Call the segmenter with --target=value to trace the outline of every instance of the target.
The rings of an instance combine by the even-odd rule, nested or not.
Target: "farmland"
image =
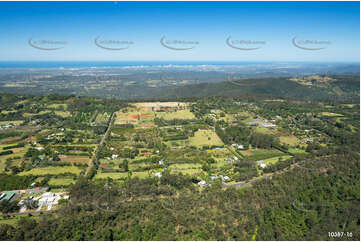
[[[354,118],[359,106],[307,106],[311,113],[305,112],[304,104],[297,104],[282,102],[249,102],[217,97],[193,100],[189,102],[119,102],[88,98],[79,98],[62,96],[54,98],[59,100],[53,101],[48,97],[32,99],[22,103],[23,109],[13,112],[12,108],[17,99],[6,102],[5,112],[1,112],[0,149],[0,170],[10,182],[0,183],[4,190],[19,189],[44,189],[54,193],[69,193],[78,197],[70,202],[79,201],[84,197],[83,190],[90,194],[89,184],[99,191],[95,201],[90,203],[96,205],[112,187],[121,187],[122,193],[118,194],[122,201],[147,202],[156,199],[170,199],[187,194],[213,194],[205,201],[212,201],[220,194],[229,193],[228,187],[239,188],[240,194],[265,181],[266,186],[268,178],[276,179],[300,166],[303,173],[316,160],[339,149],[341,143],[348,142],[350,148],[358,142],[352,140],[359,134],[359,121]],[[0,224],[18,224],[17,218],[1,219]],[[301,176],[300,180],[310,178],[297,173],[287,180],[287,184],[294,181],[294,176]],[[50,207],[54,211],[61,210],[68,205],[55,205]],[[260,186],[253,191],[267,194],[267,189]],[[30,194],[20,194],[16,201],[30,197]],[[44,205],[39,211],[46,212],[49,207]],[[209,208],[202,211],[213,211],[213,204],[209,204]],[[302,165],[297,164],[308,159],[312,161]],[[162,208],[172,203],[160,203]],[[234,198],[225,197],[225,203]],[[264,201],[263,195],[255,200]]]

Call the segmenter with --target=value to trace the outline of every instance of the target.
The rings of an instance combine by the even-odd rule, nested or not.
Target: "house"
[[[163,165],[164,163],[163,159],[158,162],[160,164],[158,165]]]
[[[118,158],[118,155],[114,154],[112,154],[112,159]]]
[[[210,178],[211,180],[215,180],[215,179],[219,178],[223,181],[229,180],[231,179],[227,176],[219,175],[217,176],[211,176]]]
[[[267,165],[263,163],[264,164],[260,164],[261,169],[262,168],[265,168]]]
[[[0,196],[1,197],[0,201],[7,200],[7,201],[11,201],[11,200],[16,194],[16,192],[12,191],[4,191]]]
[[[261,160],[257,161],[257,163],[261,168],[265,168],[267,166],[264,162],[264,160]]]
[[[155,176],[159,178],[163,177],[162,176],[162,173],[161,172],[157,172],[156,174],[155,172]]]
[[[206,181],[202,180],[203,181],[198,182],[198,184],[200,187],[204,187],[208,185],[207,184]]]
[[[244,146],[242,145],[236,144],[232,144],[232,146],[237,148],[238,149],[244,149]]]
[[[234,160],[237,161],[239,160],[238,157],[234,156]]]

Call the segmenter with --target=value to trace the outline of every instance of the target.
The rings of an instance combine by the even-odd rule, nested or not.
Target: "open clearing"
[[[268,129],[270,128],[260,127],[256,127],[255,130],[257,133],[268,134],[276,134],[277,132],[276,130]]]
[[[28,171],[24,171],[18,174],[18,175],[22,176],[23,175],[36,175],[40,176],[51,175],[55,175],[67,173],[72,173],[78,175],[83,171],[79,168],[74,166],[62,166],[64,167],[56,166],[48,166],[50,167],[40,168],[35,168]]]
[[[193,113],[188,110],[176,110],[178,111],[174,111],[164,112],[156,113],[156,116],[160,118],[162,118],[166,120],[181,119],[195,119],[195,117]]]
[[[63,108],[65,111],[67,108],[67,104],[63,103],[59,104],[52,104],[47,107],[51,109],[56,109]]]
[[[175,108],[180,107],[187,106],[187,103],[181,102],[144,102],[142,103],[135,103],[135,106],[138,108],[146,108],[151,110],[152,109],[158,109],[162,107],[166,107]]]
[[[95,177],[95,179],[102,179],[111,178],[115,180],[124,178],[128,177],[128,172],[120,172],[104,173],[98,172]],[[149,172],[142,171],[144,172],[132,172],[132,177],[144,178],[148,177]]]
[[[265,164],[269,165],[277,163],[279,160],[280,157],[283,161],[284,160],[291,158],[293,156],[287,155],[284,156],[280,156],[269,158],[264,160]]]
[[[64,162],[68,162],[72,164],[79,163],[84,164],[88,164],[90,160],[91,159],[87,156],[76,156],[62,155],[64,156],[60,156],[61,161]]]
[[[289,136],[280,136],[280,142],[286,144],[293,146],[297,145],[299,143],[299,139],[295,136],[291,135]]]
[[[240,151],[242,154],[246,156],[246,159],[251,160],[262,160],[274,157],[277,157],[285,153],[275,149],[252,149],[250,150],[244,151]]]
[[[197,147],[208,146],[222,146],[223,144],[223,143],[216,133],[214,131],[210,130],[199,130],[194,133],[194,137],[190,137],[189,139],[190,141],[190,145],[197,146]]]
[[[10,125],[8,124],[19,125],[21,124],[25,121],[23,120],[15,120],[13,121],[0,121],[0,125]]]
[[[71,115],[69,112],[65,111],[55,111],[55,114],[62,117],[70,117]]]
[[[333,117],[344,117],[342,116],[344,115],[335,113],[327,112],[322,112],[321,114],[322,116]]]
[[[75,181],[71,178],[51,178],[48,183],[49,185],[58,186],[67,186],[75,183]]]

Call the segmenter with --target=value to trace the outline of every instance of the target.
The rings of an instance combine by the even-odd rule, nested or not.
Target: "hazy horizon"
[[[150,61],[190,61],[201,62],[207,60],[234,62],[350,62],[360,62],[359,30],[360,8],[359,2],[191,2],[37,2],[0,2],[0,26],[3,31],[0,35],[0,45],[1,61]]]

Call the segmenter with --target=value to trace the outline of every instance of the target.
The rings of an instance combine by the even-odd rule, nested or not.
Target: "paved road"
[[[100,142],[96,148],[96,149],[93,154],[92,158],[89,163],[88,166],[87,171],[86,169],[85,176],[86,176],[93,166],[95,164],[98,162],[97,159],[98,152],[100,148],[101,148],[108,136],[110,131],[116,114],[115,115],[115,111],[112,115],[106,131],[103,136]]]
[[[248,182],[242,182],[234,184],[232,184],[228,185],[223,183],[222,186],[224,188],[229,188],[231,187],[240,188],[251,185],[257,181],[259,181],[263,179],[271,178],[272,176],[276,174],[280,174],[288,170],[288,169],[292,169],[296,166],[299,166],[299,163],[303,162],[305,161],[301,161],[297,163],[295,163],[290,165],[289,167],[285,167],[285,168],[279,171],[278,171],[268,174],[265,175],[260,178],[257,178]]]
[[[251,185],[253,183],[257,181],[271,177],[274,173],[270,174],[267,174],[260,178],[252,180],[248,182],[242,182],[234,184],[232,184],[228,185],[223,183],[223,185],[222,183],[223,188],[228,188],[232,187],[236,188],[240,188]]]

